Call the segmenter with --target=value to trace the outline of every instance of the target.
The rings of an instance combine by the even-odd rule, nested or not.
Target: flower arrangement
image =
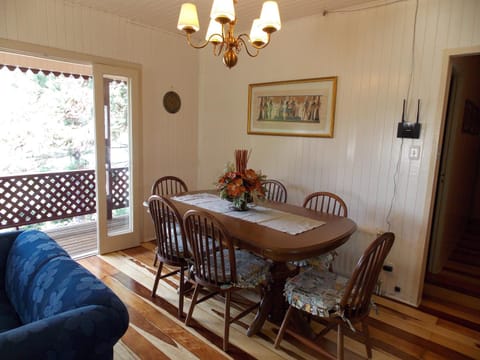
[[[236,169],[232,163],[228,163],[224,174],[217,180],[217,189],[220,190],[220,196],[222,199],[226,199],[232,202],[234,208],[240,210],[248,210],[247,203],[251,202],[256,198],[263,199],[265,196],[265,190],[261,182],[266,178],[262,174],[251,169],[246,169],[246,165],[249,155],[245,150],[235,150],[236,164]]]

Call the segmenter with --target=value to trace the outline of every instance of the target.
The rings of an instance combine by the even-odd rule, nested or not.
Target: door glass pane
[[[132,202],[131,195],[131,151],[130,136],[131,128],[130,119],[131,121],[129,94],[129,83],[128,78],[104,75],[104,105],[106,164],[105,163],[106,175],[107,215],[108,235],[130,232],[132,228],[131,219],[131,206]]]

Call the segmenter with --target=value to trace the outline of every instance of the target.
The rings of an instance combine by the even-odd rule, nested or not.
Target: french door
[[[142,200],[140,181],[141,162],[139,140],[141,133],[140,125],[139,74],[138,70],[94,64],[93,68],[95,107],[96,169],[97,203],[97,225],[98,249],[100,254],[135,246],[140,243],[141,229],[140,225]]]

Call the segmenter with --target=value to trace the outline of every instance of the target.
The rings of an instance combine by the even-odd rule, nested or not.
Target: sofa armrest
[[[127,312],[122,313],[112,308],[96,305],[90,305],[61,313],[57,315],[30,323],[8,331],[0,333],[0,353],[3,359],[45,359],[49,358],[90,359],[113,359],[113,346],[127,330],[129,321]]]

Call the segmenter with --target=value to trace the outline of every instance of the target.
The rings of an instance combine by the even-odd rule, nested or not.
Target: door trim
[[[94,91],[95,101],[95,121],[96,157],[97,162],[96,171],[97,179],[96,183],[97,191],[97,218],[98,252],[102,254],[140,245],[143,233],[143,213],[142,204],[143,200],[142,181],[142,166],[141,145],[142,128],[141,113],[140,72],[136,69],[100,64],[93,64]],[[107,207],[105,186],[106,182],[105,167],[105,141],[104,108],[103,75],[128,77],[130,85],[129,104],[131,110],[130,135],[131,153],[130,157],[131,173],[131,218],[132,224],[130,232],[119,234],[109,234],[107,227]]]
[[[431,130],[435,132],[434,136],[433,147],[436,143],[436,150],[432,151],[430,166],[426,190],[427,197],[425,200],[426,210],[428,213],[428,220],[424,229],[425,242],[424,240],[423,258],[421,266],[421,272],[419,275],[419,289],[416,303],[420,304],[423,294],[423,290],[427,268],[427,261],[429,253],[431,232],[434,219],[434,210],[436,191],[439,179],[439,173],[443,143],[445,134],[445,118],[448,105],[448,99],[452,67],[451,57],[480,54],[480,46],[467,47],[452,49],[444,49],[443,54],[442,65],[439,84],[440,84],[436,115],[434,119],[440,120],[440,124]]]

